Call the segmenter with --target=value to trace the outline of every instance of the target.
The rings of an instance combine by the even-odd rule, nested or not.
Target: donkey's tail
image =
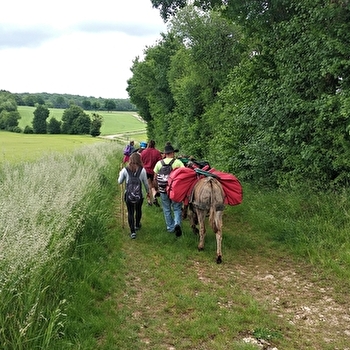
[[[214,232],[217,233],[220,229],[221,231],[222,221],[222,212],[224,209],[224,196],[221,185],[220,184],[217,180],[212,178],[210,182],[211,190],[209,216],[209,222]]]
[[[209,222],[214,232],[216,233],[217,231],[216,213],[215,206],[211,203],[209,211]]]

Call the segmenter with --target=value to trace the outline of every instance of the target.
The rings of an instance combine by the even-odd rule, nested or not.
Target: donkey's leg
[[[222,238],[222,211],[216,211],[215,216],[215,220],[213,220],[212,227],[216,235],[217,247],[217,256],[216,260],[218,264],[222,262],[222,254],[221,250]]]
[[[199,235],[200,235],[199,239],[198,250],[203,250],[204,248],[205,235],[206,233],[205,222],[207,211],[198,209],[196,210],[199,226]]]
[[[184,203],[182,210],[182,220],[185,220],[188,216],[188,205],[185,205]]]
[[[198,228],[195,226],[199,223],[198,222],[196,211],[192,205],[190,203],[189,208],[189,219],[192,231],[196,236],[199,232]]]

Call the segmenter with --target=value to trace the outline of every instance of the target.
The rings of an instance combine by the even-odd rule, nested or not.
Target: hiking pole
[[[124,200],[124,183],[122,183],[121,186],[121,213],[122,227],[124,230],[125,224],[125,217]]]
[[[124,230],[125,224],[125,217],[124,200],[124,182],[123,182],[120,187],[120,192],[121,192],[120,196],[121,202],[120,209],[121,207],[121,215],[122,227]],[[120,168],[121,170],[123,167],[123,163],[121,163]]]

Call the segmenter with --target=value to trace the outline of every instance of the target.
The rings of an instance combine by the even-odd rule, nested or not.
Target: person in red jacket
[[[160,194],[158,194],[156,189],[154,185],[154,167],[157,162],[162,159],[161,152],[155,148],[155,140],[150,140],[146,149],[142,150],[141,157],[142,162],[147,174],[147,177],[150,190],[148,193],[147,198],[148,205],[153,205],[160,206],[156,197]]]

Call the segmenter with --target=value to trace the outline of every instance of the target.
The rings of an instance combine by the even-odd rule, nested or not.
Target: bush
[[[28,125],[26,125],[23,132],[25,134],[33,134],[34,132],[32,127]]]
[[[11,131],[17,133],[22,133],[22,129],[20,127],[16,126],[12,127],[11,127],[9,131]]]

